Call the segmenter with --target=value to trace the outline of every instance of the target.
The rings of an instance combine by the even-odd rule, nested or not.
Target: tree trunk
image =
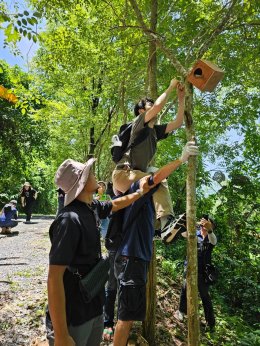
[[[143,332],[144,338],[148,341],[150,346],[155,345],[155,333],[156,311],[156,280],[157,282],[156,273],[157,270],[156,265],[156,247],[153,241],[153,253],[151,262],[149,268],[149,272],[147,282],[146,294],[147,294],[146,302],[147,306],[146,313],[146,319],[143,323]],[[158,97],[157,84],[157,60],[156,45],[155,40],[151,39],[149,42],[148,70],[149,93],[154,100]],[[156,31],[157,21],[157,13],[158,5],[157,0],[151,0],[151,17],[150,24],[151,30]]]
[[[146,289],[146,293],[147,297],[146,302],[146,319],[143,323],[143,334],[144,338],[148,341],[149,345],[150,346],[155,346],[155,323],[156,305],[157,301],[156,296],[156,288],[157,278],[156,269],[157,271],[156,262],[156,244],[157,243],[153,242],[153,254],[151,262],[150,262],[148,275]]]
[[[198,312],[198,286],[197,279],[198,281],[197,254],[196,218],[196,157],[190,157],[188,162],[187,183],[186,181],[187,193],[186,203],[188,239],[187,246],[187,259],[188,263],[187,268],[187,299],[188,321],[188,346],[199,346],[200,342]],[[195,139],[195,134],[192,117],[193,93],[193,87],[190,83],[186,83],[186,93],[185,112],[186,134],[188,141]]]

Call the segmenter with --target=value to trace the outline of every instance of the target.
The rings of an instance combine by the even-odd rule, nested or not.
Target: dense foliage
[[[215,295],[218,306],[219,333],[214,341],[219,345],[256,345],[259,339],[255,331],[259,290],[257,285],[259,260],[257,250],[259,232],[259,97],[259,1],[240,1],[188,1],[124,0],[110,1],[30,0],[36,18],[42,16],[46,19],[45,29],[40,35],[40,47],[32,64],[32,74],[28,75],[17,68],[11,68],[1,61],[0,85],[10,88],[20,97],[16,106],[0,99],[0,144],[1,202],[16,195],[23,181],[28,180],[40,191],[37,212],[55,212],[56,207],[55,191],[53,176],[59,164],[68,157],[82,161],[93,155],[97,157],[96,172],[99,179],[110,180],[113,167],[109,151],[110,139],[120,125],[133,117],[133,104],[141,97],[152,91],[149,45],[153,39],[157,45],[156,55],[157,61],[153,77],[159,94],[168,86],[170,79],[176,76],[184,80],[185,74],[200,57],[214,62],[225,70],[225,77],[213,93],[201,93],[195,88],[193,102],[193,121],[201,153],[198,164],[197,177],[197,214],[210,211],[218,222],[217,234],[220,243],[215,252],[215,260],[220,269],[221,279],[215,289]],[[179,155],[186,140],[185,128],[181,128],[159,145],[155,165],[160,166]],[[185,191],[186,167],[183,166],[168,179],[176,214],[182,213],[185,208]],[[185,248],[180,245],[173,249],[166,248],[167,259],[166,268],[181,268],[176,265],[184,256]],[[1,8],[0,23],[13,24],[4,32],[11,43],[10,30],[16,26],[17,17],[9,17],[5,6]],[[174,103],[161,122],[166,122],[173,118],[177,110]],[[231,326],[236,329],[237,335],[229,333],[226,340],[219,336]],[[33,15],[26,11],[22,15],[32,19]],[[29,37],[30,25],[29,29],[23,34]]]

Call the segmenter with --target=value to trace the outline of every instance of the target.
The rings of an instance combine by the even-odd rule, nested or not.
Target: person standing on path
[[[57,188],[59,189],[56,189],[58,196],[58,209],[56,215],[56,217],[64,206],[65,193],[61,188]]]
[[[197,240],[198,262],[198,288],[200,296],[202,301],[207,327],[210,331],[214,331],[215,325],[215,319],[211,297],[209,291],[209,283],[205,279],[205,274],[206,266],[211,264],[212,252],[217,243],[217,239],[214,231],[216,226],[213,220],[207,215],[203,215],[199,223],[199,229],[197,232]],[[184,317],[187,313],[187,285],[186,280],[187,262],[185,262],[185,267],[184,274],[185,278],[181,290],[179,308],[174,315],[178,320],[182,321]],[[186,231],[182,235],[185,237],[187,237]]]
[[[146,316],[146,286],[148,270],[152,255],[152,248],[154,233],[153,221],[155,212],[153,206],[152,196],[159,187],[159,183],[165,179],[187,161],[190,155],[194,156],[198,155],[198,148],[194,142],[188,142],[185,146],[179,159],[170,162],[161,168],[153,175],[149,176],[148,183],[150,183],[152,188],[147,194],[127,208],[124,213],[124,219],[122,233],[122,240],[117,251],[115,262],[115,275],[118,281],[118,319],[115,330],[114,339],[114,346],[125,346],[132,326],[134,321],[144,321]],[[130,192],[136,191],[144,178],[139,179],[141,180],[135,182],[131,185]],[[175,238],[179,233],[179,227],[175,232]]]
[[[25,182],[22,188],[21,195],[21,203],[23,208],[26,215],[26,222],[30,223],[31,218],[33,210],[33,207],[38,194],[36,190],[32,188],[31,184],[29,182]]]
[[[110,194],[109,196],[106,191],[107,189],[107,184],[103,181],[98,181],[98,186],[97,192],[94,197],[94,199],[101,201],[107,201],[111,200]],[[106,234],[109,221],[109,217],[100,220],[100,224],[101,234],[102,238],[105,239]]]
[[[48,336],[50,345],[61,346],[99,346],[101,342],[104,324],[103,319],[103,307],[105,295],[104,289],[99,293],[88,303],[84,301],[79,285],[79,275],[83,277],[96,265],[100,258],[100,233],[98,227],[97,218],[106,218],[110,213],[126,207],[137,200],[151,188],[144,181],[139,190],[115,200],[101,202],[92,198],[98,187],[92,168],[95,159],[91,158],[85,164],[69,159],[64,161],[57,170],[55,177],[56,184],[65,191],[64,207],[61,212],[51,225],[49,232],[51,243],[49,257],[48,288],[48,304],[54,336],[50,332]],[[72,268],[76,269],[78,276]]]

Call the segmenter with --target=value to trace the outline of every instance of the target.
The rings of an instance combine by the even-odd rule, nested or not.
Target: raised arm
[[[184,163],[188,160],[189,156],[195,156],[199,154],[198,148],[195,144],[194,142],[188,142],[185,146],[183,150],[182,154],[180,158],[171,162],[167,164],[161,168],[156,172],[154,174],[153,178],[154,184],[158,184],[163,180],[166,178],[174,171],[183,163]]]
[[[168,123],[166,129],[165,133],[169,133],[182,126],[184,117],[185,99],[185,91],[184,86],[179,83],[177,87],[178,99],[178,108],[177,112],[176,119]]]
[[[128,206],[137,200],[144,194],[148,192],[152,187],[153,186],[149,186],[147,182],[150,176],[149,175],[144,177],[140,180],[142,181],[140,184],[140,189],[133,193],[121,197],[115,198],[117,199],[112,200],[112,211],[114,212],[124,208]]]
[[[25,197],[23,196],[21,196],[21,203],[22,207],[25,207]]]
[[[159,96],[156,100],[153,106],[146,112],[145,117],[145,123],[146,123],[155,118],[157,115],[162,109],[166,103],[168,99],[170,94],[173,90],[173,89],[177,88],[179,81],[175,79],[172,79],[169,86],[164,93]]]

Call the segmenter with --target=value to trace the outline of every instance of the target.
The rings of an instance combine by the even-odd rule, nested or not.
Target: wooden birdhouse
[[[224,71],[222,70],[217,66],[211,62],[206,60],[199,60],[194,66],[188,76],[188,81],[191,83],[200,90],[203,91],[209,91],[209,92],[213,91],[219,82],[223,77],[224,75]]]

